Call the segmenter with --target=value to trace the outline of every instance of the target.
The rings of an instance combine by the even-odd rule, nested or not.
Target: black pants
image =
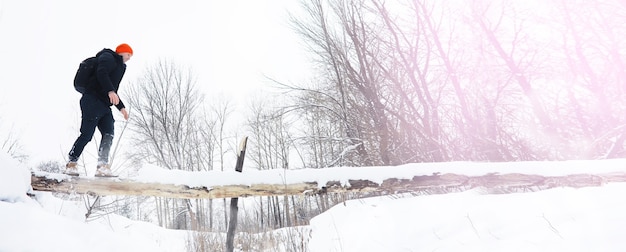
[[[114,135],[114,122],[112,112],[109,106],[92,95],[88,94],[84,94],[80,100],[80,104],[82,116],[79,136],[74,143],[72,148],[69,153],[69,161],[76,162],[79,158],[88,142],[90,142],[93,137],[96,127],[101,132],[102,137],[98,154],[98,164],[104,164],[108,163],[110,150]]]

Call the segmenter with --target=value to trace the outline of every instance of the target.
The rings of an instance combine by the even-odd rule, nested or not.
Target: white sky
[[[247,101],[270,84],[263,75],[287,82],[303,81],[306,58],[298,38],[290,30],[286,16],[287,10],[299,7],[297,1],[287,0],[173,1],[92,1],[68,0],[54,1],[38,0],[0,0],[0,86],[0,130],[12,129],[19,134],[20,141],[33,162],[63,159],[77,136],[80,117],[78,102],[80,95],[72,89],[72,81],[79,62],[104,48],[114,48],[120,43],[128,43],[133,47],[135,55],[128,63],[127,72],[121,84],[120,96],[124,99],[124,87],[130,82],[135,82],[146,67],[153,64],[159,59],[169,59],[184,67],[192,68],[207,99],[222,94],[228,99],[232,99],[239,110],[246,106]],[[117,122],[124,120],[114,110]],[[85,150],[95,148],[92,143]]]
[[[599,187],[571,188],[558,188],[536,192],[501,194],[486,194],[479,188],[463,192],[437,195],[378,197],[347,201],[313,218],[308,226],[277,230],[272,233],[285,235],[277,241],[308,241],[308,251],[316,252],[341,251],[527,251],[587,251],[620,252],[626,250],[623,236],[626,231],[626,199],[624,195],[626,183],[608,183]],[[0,251],[61,251],[65,252],[84,251],[183,251],[188,234],[183,231],[167,230],[150,223],[134,221],[112,214],[91,222],[84,222],[85,210],[82,200],[64,201],[47,192],[35,192],[37,198],[26,197],[30,187],[30,175],[27,169],[0,151]],[[150,167],[135,178],[139,181],[154,181],[192,185],[236,184],[263,181],[268,183],[285,182],[344,180],[351,174],[351,178],[363,178],[378,182],[383,178],[450,172],[467,175],[482,175],[493,172],[508,173],[518,172],[548,176],[562,176],[581,173],[600,174],[615,172],[625,175],[626,159],[590,161],[485,163],[459,162],[428,164],[414,164],[392,167],[345,168],[293,170],[285,171],[280,180],[275,171],[256,172],[245,171],[235,177],[232,172],[216,173],[193,173],[177,171],[155,171],[156,167]],[[255,197],[239,199],[240,217],[255,211]],[[293,251],[274,247],[265,251]],[[267,240],[267,233],[258,235]]]

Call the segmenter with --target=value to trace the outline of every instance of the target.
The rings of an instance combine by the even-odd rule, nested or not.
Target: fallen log
[[[569,187],[576,188],[594,186],[600,186],[610,182],[626,182],[626,173],[584,174],[575,174],[564,176],[544,176],[528,174],[514,173],[502,174],[492,173],[479,176],[469,176],[451,173],[414,176],[412,179],[403,179],[389,178],[380,183],[362,179],[349,181],[343,184],[338,181],[330,181],[322,185],[315,181],[302,183],[282,184],[221,185],[196,187],[184,185],[153,183],[148,183],[130,179],[114,178],[91,178],[87,177],[51,176],[45,173],[33,173],[31,177],[32,188],[37,191],[45,191],[71,194],[71,193],[95,195],[120,195],[157,196],[171,198],[228,198],[254,196],[296,195],[307,194],[319,194],[343,192],[378,192],[390,194],[411,192],[422,194],[435,194],[465,191],[476,188],[480,188],[486,193],[499,193],[528,192],[560,187]]]

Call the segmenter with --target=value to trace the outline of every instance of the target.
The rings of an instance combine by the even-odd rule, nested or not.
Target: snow
[[[571,188],[558,188],[531,193],[487,194],[478,189],[457,193],[422,196],[401,195],[352,200],[336,206],[313,219],[308,227],[298,227],[298,233],[310,232],[309,251],[533,251],[626,251],[626,243],[622,238],[626,230],[626,196],[626,183],[609,183],[599,187]],[[0,154],[0,251],[186,251],[185,243],[189,233],[184,231],[168,230],[149,223],[134,221],[113,214],[87,223],[84,217],[84,207],[80,201],[62,200],[46,192],[34,192],[29,189],[30,171],[4,153]],[[315,169],[263,171],[246,170],[242,173],[195,173],[167,170],[152,166],[145,166],[134,179],[138,181],[183,184],[192,186],[230,184],[277,183],[295,183],[299,181],[317,181],[321,184],[330,180],[367,179],[379,182],[389,177],[410,177],[421,174],[430,175],[435,172],[480,175],[494,172],[536,174],[551,176],[584,173],[626,173],[626,159],[549,162],[489,163],[460,162],[404,165],[395,167],[325,168],[323,173]],[[290,233],[284,229],[275,232]]]
[[[431,163],[410,164],[390,167],[348,167],[324,168],[324,172],[320,174],[319,169],[308,169],[286,170],[282,169],[270,170],[261,170],[248,169],[241,173],[234,171],[214,171],[194,172],[178,170],[168,170],[154,165],[144,165],[139,172],[138,176],[131,178],[139,182],[150,183],[154,182],[181,185],[187,185],[193,187],[207,187],[225,185],[280,184],[291,184],[307,182],[316,182],[320,186],[325,186],[328,181],[338,181],[344,184],[349,184],[349,180],[369,180],[380,184],[387,178],[410,179],[414,176],[451,173],[472,176],[479,176],[491,173],[501,173],[539,174],[546,176],[556,176],[572,174],[583,174],[592,171],[596,174],[624,172],[626,170],[625,161],[620,159],[549,162],[495,162],[491,163],[459,162]]]
[[[30,175],[27,169],[22,166],[5,153],[1,151],[0,152],[0,201],[13,202],[25,200],[26,195],[25,193],[30,187]]]
[[[623,215],[626,205],[623,195],[626,190],[626,184],[610,184],[602,187],[576,189],[570,188],[561,188],[531,193],[483,195],[475,191],[423,197],[393,199],[382,197],[358,201],[350,201],[345,205],[338,205],[328,212],[314,219],[311,223],[313,231],[310,246],[311,251],[626,251],[626,242],[623,241],[626,219]]]
[[[99,223],[87,223],[83,221],[54,213],[45,209],[31,202],[24,202],[14,203],[0,202],[0,211],[2,215],[0,219],[0,226],[4,227],[0,240],[0,251],[177,251],[175,247],[160,246],[156,241],[167,238],[166,233],[176,231],[167,231],[154,226],[139,224],[131,224],[127,227],[108,227]],[[133,223],[128,220],[123,220],[118,223]]]

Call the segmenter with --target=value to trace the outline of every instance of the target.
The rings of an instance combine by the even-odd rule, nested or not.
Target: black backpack
[[[82,94],[84,94],[88,86],[90,78],[95,75],[95,70],[97,67],[97,57],[90,57],[81,62],[75,76],[74,81],[74,86],[75,90]]]

